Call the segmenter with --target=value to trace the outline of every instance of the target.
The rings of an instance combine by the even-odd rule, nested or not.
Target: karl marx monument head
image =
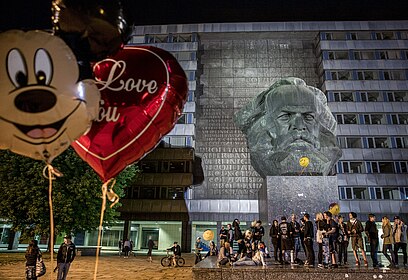
[[[341,151],[336,142],[336,130],[337,124],[327,105],[327,100],[323,92],[316,88],[309,86],[302,80],[298,78],[285,78],[277,81],[268,89],[260,94],[235,114],[235,122],[246,135],[250,152],[252,167],[263,177],[281,175],[300,175],[302,168],[299,163],[299,158],[306,157],[310,160],[310,164],[306,167],[306,174],[321,175],[328,175],[334,165],[342,155]]]

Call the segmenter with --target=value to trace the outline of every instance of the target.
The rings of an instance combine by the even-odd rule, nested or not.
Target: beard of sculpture
[[[236,114],[235,121],[246,135],[251,158],[251,163],[254,168],[262,177],[282,175],[299,175],[305,170],[307,175],[328,175],[336,162],[341,156],[341,151],[337,145],[335,136],[336,128],[336,123],[327,105],[326,98],[320,90],[306,85],[303,80],[296,78],[281,79],[270,87],[271,88],[257,96],[253,101]],[[311,163],[304,170],[299,164],[300,157],[308,157]]]

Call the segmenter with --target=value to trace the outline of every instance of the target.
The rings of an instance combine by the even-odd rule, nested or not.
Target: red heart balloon
[[[90,130],[76,141],[72,145],[79,156],[87,162],[98,174],[104,182],[114,177],[128,165],[140,159],[155,147],[162,137],[171,131],[181,113],[187,97],[188,88],[186,75],[176,59],[168,52],[158,48],[141,46],[129,46],[121,50],[114,56],[98,62],[94,65],[94,73],[96,82],[101,94],[101,104],[98,119],[94,121]]]

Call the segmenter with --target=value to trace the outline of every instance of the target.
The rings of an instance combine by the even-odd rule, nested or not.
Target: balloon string
[[[53,167],[49,164],[47,164],[48,171],[49,187],[49,194],[48,192],[49,198],[50,218],[50,246],[51,262],[51,266],[49,279],[53,279],[53,274],[54,274],[53,270],[54,256],[54,224],[52,196],[52,186],[53,186],[52,182],[55,177],[53,177],[54,172]]]
[[[96,280],[98,268],[99,258],[101,239],[103,224],[104,213],[106,208],[106,200],[108,197],[108,200],[112,202],[112,203],[110,207],[111,208],[119,201],[119,197],[113,190],[113,186],[115,185],[116,181],[115,179],[110,179],[102,185],[102,203],[100,217],[100,221],[98,231],[98,235],[96,253],[96,257],[94,273],[93,279]],[[108,191],[108,185],[112,182],[110,186]]]

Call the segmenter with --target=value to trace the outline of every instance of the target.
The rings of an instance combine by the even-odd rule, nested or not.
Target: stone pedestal
[[[265,179],[259,194],[259,215],[264,224],[271,223],[276,218],[280,223],[280,217],[285,216],[289,221],[291,213],[295,213],[300,219],[302,214],[308,212],[313,220],[316,212],[320,212],[327,211],[330,203],[339,201],[337,178],[336,176],[270,176]]]

